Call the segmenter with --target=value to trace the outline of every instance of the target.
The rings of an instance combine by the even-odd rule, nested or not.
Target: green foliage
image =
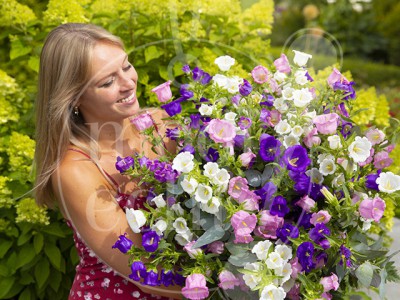
[[[241,64],[250,63],[254,65],[269,59],[266,55],[270,41],[265,37],[271,32],[274,4],[272,0],[246,0],[196,1],[192,0],[178,1],[172,0],[164,2],[156,0],[141,1],[119,0],[73,0],[69,1],[55,0],[46,1],[28,0],[0,0],[0,139],[0,299],[66,299],[74,276],[74,266],[77,262],[77,255],[73,244],[72,233],[59,213],[37,207],[31,194],[33,179],[32,162],[34,151],[33,105],[36,93],[40,51],[44,40],[49,31],[61,23],[72,22],[93,23],[104,27],[121,38],[124,42],[131,61],[139,73],[138,95],[142,106],[156,104],[156,98],[150,90],[160,83],[183,74],[181,68],[184,64],[196,62],[198,66],[209,65],[220,54],[229,54],[239,59]],[[244,72],[238,63],[237,70]]]

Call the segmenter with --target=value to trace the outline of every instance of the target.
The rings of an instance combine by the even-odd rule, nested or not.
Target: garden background
[[[197,1],[193,0],[169,1],[147,0],[141,1],[121,0],[52,0],[48,1],[28,0],[0,0],[0,230],[0,299],[66,299],[78,260],[71,233],[58,212],[37,207],[31,193],[34,174],[33,159],[35,143],[34,128],[34,107],[40,51],[45,37],[52,28],[64,22],[94,23],[102,26],[124,39],[129,58],[139,73],[138,96],[142,106],[156,105],[156,98],[149,90],[167,80],[174,80],[175,90],[179,85],[183,63],[198,64],[211,73],[218,70],[212,63],[217,56],[226,54],[235,57],[239,63],[238,69],[244,74],[258,64],[268,64],[283,51],[289,56],[292,48],[314,54],[312,67],[317,71],[330,74],[330,65],[335,64],[356,82],[357,97],[356,104],[360,109],[367,108],[356,116],[358,122],[366,126],[391,126],[389,116],[400,116],[400,24],[398,20],[400,4],[397,0],[332,1],[314,0],[243,0]],[[393,214],[400,216],[400,209],[388,206],[384,219],[387,229],[391,230]],[[400,149],[396,148],[391,154],[394,160],[392,172],[400,173]]]

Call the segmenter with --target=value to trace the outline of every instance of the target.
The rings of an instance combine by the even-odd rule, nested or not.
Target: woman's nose
[[[120,85],[122,90],[129,90],[134,88],[135,86],[135,82],[133,77],[132,74],[128,74],[123,72],[122,73],[120,77]]]

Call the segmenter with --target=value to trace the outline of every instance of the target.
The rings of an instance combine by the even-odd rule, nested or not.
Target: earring
[[[78,105],[77,107],[76,105],[73,109],[74,111],[74,115],[77,116],[79,115]]]

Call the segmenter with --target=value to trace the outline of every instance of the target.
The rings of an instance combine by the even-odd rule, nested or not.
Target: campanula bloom
[[[366,219],[372,219],[376,222],[379,222],[383,215],[384,211],[386,207],[385,201],[383,200],[379,197],[375,197],[374,199],[365,199],[360,203],[359,210],[361,216]]]
[[[259,84],[262,84],[268,81],[269,77],[269,71],[264,66],[258,65],[251,71],[251,74],[254,81],[255,82]]]
[[[117,158],[117,161],[115,165],[116,169],[121,173],[125,172],[126,171],[131,168],[134,164],[134,160],[133,158],[129,156],[122,158],[119,155]]]
[[[136,281],[139,281],[146,276],[146,268],[142,261],[134,261],[131,266],[132,275],[131,273],[128,277]]]
[[[310,242],[302,242],[297,249],[297,256],[298,260],[301,265],[303,270],[307,273],[311,271],[311,270],[315,268],[315,264],[313,261],[314,249],[314,245]]]
[[[133,244],[133,242],[129,239],[126,236],[126,232],[124,235],[120,235],[118,240],[117,241],[112,247],[113,248],[117,248],[123,253],[127,253],[131,248]]]
[[[208,287],[206,285],[206,280],[204,275],[195,273],[190,275],[186,278],[185,285],[182,290],[182,293],[186,298],[194,300],[199,300],[204,299],[208,297],[209,293]]]
[[[286,55],[285,54],[281,54],[280,58],[276,59],[273,64],[279,72],[285,73],[289,73],[291,72],[291,68],[290,67],[289,62]]]
[[[158,273],[157,271],[149,270],[151,271],[147,271],[146,276],[145,274],[143,284],[145,285],[154,286],[158,286],[160,285],[160,281],[158,277]]]
[[[286,199],[282,196],[276,196],[273,200],[272,204],[270,208],[270,214],[272,215],[276,215],[280,217],[284,217],[290,210],[287,205],[287,203]]]
[[[165,102],[166,102],[172,98],[172,93],[170,87],[171,82],[170,80],[156,87],[151,90],[152,92],[156,93],[157,96],[159,101],[164,103]]]
[[[281,142],[273,136],[265,133],[261,135],[260,140],[260,147],[259,154],[262,159],[266,162],[270,162],[275,161],[276,158],[279,157],[280,153]]]
[[[144,131],[144,130],[153,126],[154,126],[154,122],[152,117],[151,116],[148,112],[146,112],[130,120],[130,123],[134,125],[137,129],[139,131]]]
[[[295,226],[289,223],[285,223],[280,229],[279,227],[276,231],[278,239],[279,237],[284,243],[288,243],[289,242],[288,238],[290,238],[295,239],[299,237],[299,229]]]
[[[156,231],[150,230],[152,231],[150,231],[143,233],[142,238],[142,245],[147,252],[153,252],[157,250],[159,241],[160,241],[160,238]]]
[[[244,79],[242,84],[239,85],[239,91],[242,96],[248,96],[251,92],[253,88],[252,87],[250,83],[245,79]]]
[[[298,172],[305,172],[308,166],[310,165],[311,161],[309,157],[308,158],[307,150],[303,147],[300,145],[297,145],[287,148],[283,156],[283,160],[288,170],[290,170]]]

